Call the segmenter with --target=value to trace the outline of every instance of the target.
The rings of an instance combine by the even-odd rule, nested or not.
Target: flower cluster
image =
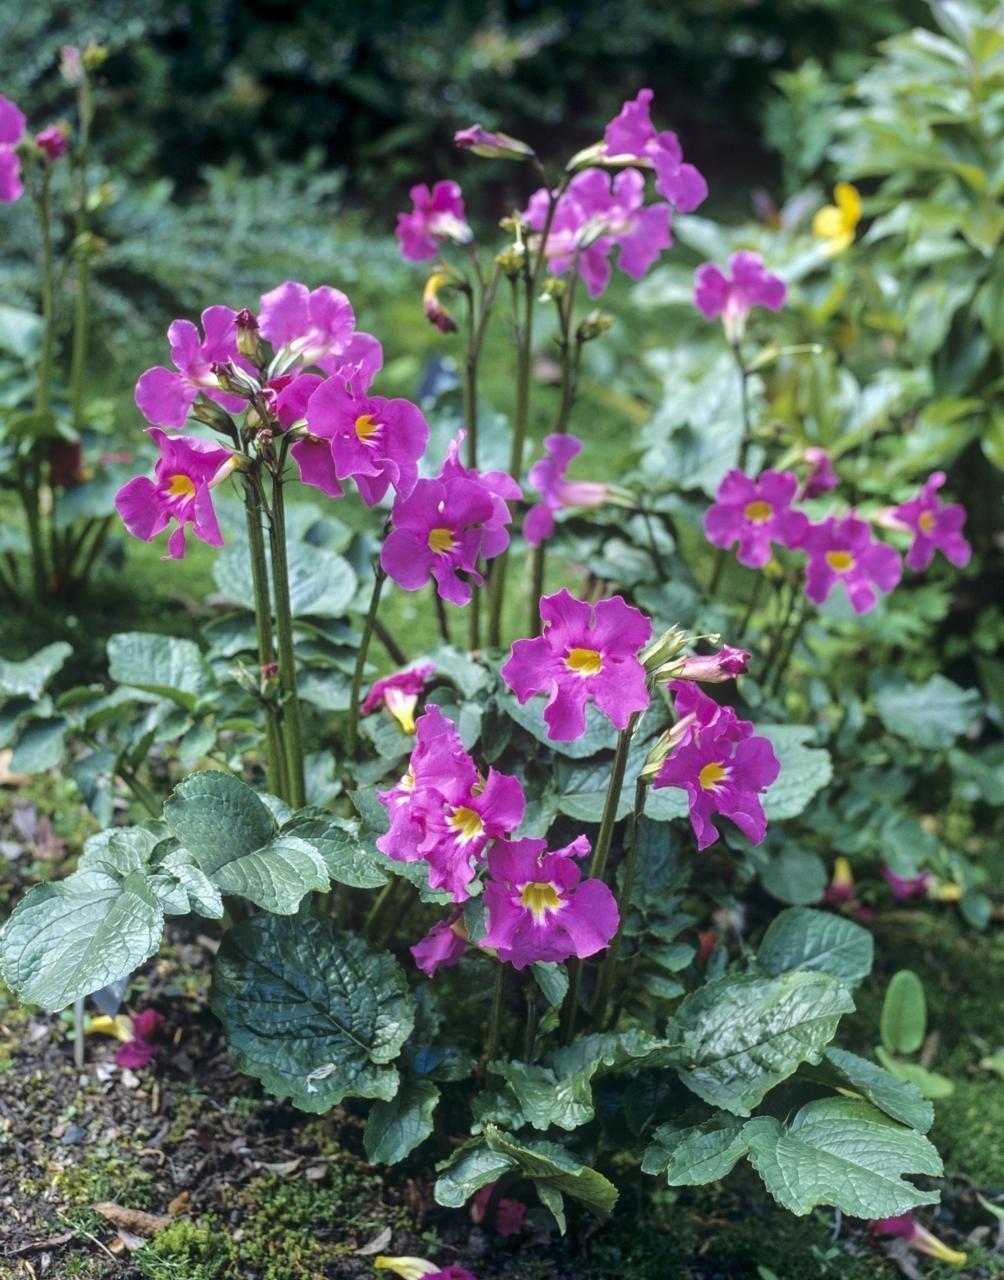
[[[30,142],[26,142],[27,122],[23,112],[11,101],[0,94],[0,203],[12,203],[20,199],[25,189],[21,171],[21,155],[24,148],[47,164],[53,163],[66,152],[68,145],[66,126],[51,124],[34,136],[34,152]]]

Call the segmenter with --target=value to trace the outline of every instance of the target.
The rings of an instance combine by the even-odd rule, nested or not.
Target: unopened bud
[[[261,388],[259,382],[250,374],[238,366],[231,360],[220,362],[214,362],[211,366],[212,373],[216,376],[220,389],[229,394],[249,400],[260,394]]]
[[[514,279],[520,275],[526,267],[526,248],[520,244],[513,244],[498,254],[495,260],[500,269],[507,278]]]
[[[81,56],[84,70],[92,72],[100,68],[110,55],[106,47],[92,42],[83,51]]]
[[[62,76],[70,84],[75,86],[80,84],[83,78],[83,66],[81,50],[77,47],[72,45],[65,45],[61,48],[59,69]]]
[[[593,309],[583,320],[578,327],[577,336],[580,344],[606,335],[614,325],[614,317],[597,309]]]
[[[650,643],[639,655],[647,673],[651,674],[681,653],[690,638],[675,624]]]
[[[529,145],[504,133],[486,131],[477,123],[466,129],[457,131],[453,137],[456,145],[477,155],[488,158],[504,158],[518,161],[533,157],[536,153]]]
[[[261,367],[262,361],[262,350],[259,335],[257,318],[249,309],[245,308],[236,314],[237,344],[239,353],[257,367]]]
[[[218,404],[202,392],[199,391],[190,411],[192,416],[198,421],[233,440],[236,433],[236,425],[230,415]]]
[[[50,124],[35,135],[34,141],[36,145],[43,154],[47,162],[51,164],[66,153],[70,131],[69,125],[62,121],[56,124]]]
[[[558,276],[548,276],[544,280],[540,290],[540,301],[557,301],[563,298],[567,290],[566,282]]]
[[[663,733],[651,749],[640,771],[640,777],[644,780],[649,781],[657,776],[663,764],[676,747],[688,737],[698,717],[692,713],[682,717],[669,729]]]
[[[733,679],[747,671],[751,656],[750,652],[725,644],[718,652],[706,655],[698,654],[686,656],[679,662],[677,671],[666,677],[707,683],[723,683]]]

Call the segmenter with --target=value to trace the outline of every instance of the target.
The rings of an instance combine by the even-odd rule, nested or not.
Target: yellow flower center
[[[747,505],[744,510],[744,514],[747,519],[755,523],[763,523],[770,519],[773,513],[772,505],[762,500],[755,500]]]
[[[602,656],[598,650],[584,648],[571,648],[566,656],[565,663],[568,668],[583,677],[594,676],[600,672],[603,664]]]
[[[445,554],[452,550],[457,544],[451,530],[443,527],[430,529],[428,540],[428,546],[435,554]]]
[[[375,445],[376,441],[372,439],[379,430],[382,424],[374,420],[373,416],[369,414],[363,414],[355,420],[354,428],[358,439],[362,444]]]
[[[479,814],[469,807],[461,806],[453,810],[447,820],[447,825],[458,834],[461,843],[466,843],[476,839],[484,834],[484,825]]]
[[[520,894],[520,902],[522,906],[530,911],[537,923],[542,923],[548,912],[556,912],[562,907],[563,902],[555,885],[549,882],[529,882],[523,885]]]
[[[855,561],[852,555],[848,552],[844,550],[833,550],[826,553],[825,558],[829,566],[837,573],[844,573],[854,568]]]
[[[167,487],[168,496],[190,498],[194,496],[196,491],[194,483],[189,476],[182,474],[176,474],[171,477]]]
[[[935,519],[933,513],[929,511],[923,511],[918,518],[918,524],[921,531],[927,534],[931,533],[934,529],[935,525]]]
[[[698,778],[701,788],[706,790],[715,789],[720,782],[727,777],[727,769],[717,762],[709,762],[700,771]]]

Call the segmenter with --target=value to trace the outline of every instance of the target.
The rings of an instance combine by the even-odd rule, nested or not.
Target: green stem
[[[90,246],[88,242],[89,220],[87,204],[89,196],[88,167],[93,106],[89,76],[86,71],[80,85],[78,102],[80,137],[77,161],[77,206],[75,223],[77,264],[77,290],[72,347],[70,388],[71,420],[74,429],[79,432],[83,425],[83,398],[89,315]]]
[[[42,179],[36,203],[42,240],[42,272],[41,291],[43,326],[42,347],[39,363],[36,407],[40,414],[48,412],[51,400],[51,385],[54,342],[53,257],[50,218],[50,173],[47,161],[43,161]]]
[[[501,1030],[505,983],[505,964],[498,960],[496,967],[488,1033],[485,1051],[485,1063],[487,1064],[494,1060],[497,1056],[501,1038]]]
[[[647,509],[642,508],[641,513],[646,529],[650,550],[657,573],[661,583],[666,583],[669,579],[667,570],[658,548],[654,527],[651,514]]]
[[[773,636],[766,662],[762,670],[759,674],[759,681],[762,688],[766,689],[768,677],[775,665],[783,649],[784,641],[789,624],[798,596],[798,589],[793,581],[789,586],[789,592],[787,606],[778,624]]]
[[[525,981],[526,1019],[524,1032],[523,1061],[532,1064],[535,1054],[538,1020],[538,994],[535,981],[531,974],[527,974]]]
[[[154,817],[160,817],[162,810],[162,806],[152,791],[140,780],[135,772],[120,764],[118,770],[119,775],[150,815]]]
[[[358,742],[359,705],[364,672],[386,574],[379,562],[375,566],[375,578],[353,674],[349,715],[347,749],[350,760],[354,757]]]
[[[378,895],[366,918],[363,928],[364,935],[372,941],[375,935],[376,927],[396,893],[400,882],[398,876],[392,876],[385,885]]]
[[[374,633],[384,647],[392,661],[399,666],[405,665],[408,660],[407,656],[388,629],[379,619],[374,618]]]
[[[540,613],[540,602],[544,589],[546,553],[546,542],[542,541],[532,552],[532,575],[529,605],[529,626],[528,635],[535,638],[541,634],[542,624]]]
[[[736,342],[732,347],[740,379],[741,405],[743,432],[737,463],[739,469],[744,472],[750,443],[751,427],[748,388],[748,380],[750,375],[744,363],[741,352],[740,344]]]
[[[447,645],[451,644],[449,624],[444,602],[438,591],[437,584],[432,581],[430,588],[432,592],[438,628],[441,640]]]
[[[295,808],[301,808],[306,802],[303,747],[289,583],[284,507],[282,462],[273,473],[270,533],[270,541],[280,685],[283,695],[284,744],[289,786],[288,802]]]
[[[639,840],[640,822],[643,815],[647,792],[647,783],[640,777],[636,783],[629,839],[618,900],[619,927],[607,950],[602,963],[593,1004],[594,1026],[601,1031],[605,1022],[607,1006],[616,971],[625,919],[630,907],[636,868]]]
[[[787,644],[775,670],[771,688],[771,692],[775,695],[780,691],[781,683],[809,617],[809,601],[804,597],[798,619],[791,631]]]
[[[257,474],[244,473],[245,505],[254,599],[258,659],[261,669],[275,661],[266,555],[262,516],[263,499],[260,478]],[[266,772],[268,791],[288,800],[288,784],[285,776],[282,737],[275,707],[268,701],[263,701],[266,731]]]
[[[754,587],[747,605],[740,627],[740,635],[745,638],[747,634],[751,621],[752,617],[760,596],[764,575],[758,572],[755,580]]]

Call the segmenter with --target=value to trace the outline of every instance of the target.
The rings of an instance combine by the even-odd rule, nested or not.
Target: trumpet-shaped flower
[[[840,909],[844,907],[853,905],[856,901],[856,888],[851,865],[846,856],[840,855],[835,858],[832,876],[821,901],[826,904]]]
[[[530,468],[529,481],[541,496],[542,501],[531,508],[524,521],[523,534],[529,545],[536,546],[550,538],[554,532],[556,513],[566,507],[588,508],[601,506],[610,499],[611,486],[597,482],[565,480],[565,474],[570,463],[582,451],[582,442],[572,434],[551,434],[544,441],[545,455]]]
[[[450,179],[436,182],[432,190],[425,184],[419,184],[411,188],[409,193],[413,203],[412,211],[398,213],[396,232],[403,257],[413,261],[420,261],[436,256],[442,241],[449,240],[461,245],[469,244],[474,236],[466,221],[462,193],[458,184]]]
[[[916,897],[926,897],[933,878],[925,871],[914,877],[901,877],[885,865],[882,869],[882,874],[888,885],[893,898],[900,903],[906,902]]]
[[[461,430],[449,444],[438,478],[445,483],[459,478],[477,484],[490,494],[493,506],[492,515],[484,522],[481,555],[484,559],[490,559],[500,554],[509,544],[510,539],[508,529],[512,522],[512,514],[509,503],[519,500],[523,495],[519,484],[505,471],[480,472],[473,468],[465,467],[461,461],[461,447],[467,433]]]
[[[543,839],[525,839],[496,842],[488,852],[488,875],[484,895],[488,923],[487,932],[479,945],[497,950],[499,959],[520,969],[537,962],[561,962],[574,955],[583,959],[605,948],[618,930],[619,918],[616,902],[609,888],[600,879],[581,880],[581,872],[575,860],[589,853],[590,844],[583,836],[564,848],[549,853]]]
[[[687,737],[678,744],[663,763],[653,783],[654,790],[670,786],[684,789],[689,800],[691,822],[700,851],[716,841],[720,834],[711,819],[716,813],[731,820],[754,845],[763,842],[767,825],[760,796],[776,779],[781,769],[769,739],[755,736],[753,723],[740,720],[730,707],[721,707],[691,684],[671,681],[670,688],[681,695],[686,691],[685,704],[688,710],[693,707],[696,718]],[[677,712],[683,711],[678,698]]]
[[[7,98],[0,95],[0,203],[12,203],[19,199],[24,190],[20,169],[20,160],[16,149],[24,134],[26,125],[25,117],[18,107]]]
[[[625,729],[632,715],[647,708],[649,699],[645,670],[638,655],[651,637],[651,622],[618,596],[598,602],[595,608],[563,591],[540,600],[540,615],[546,626],[541,636],[515,641],[501,674],[522,705],[538,692],[549,695],[544,714],[549,739],[572,742],[585,732],[585,705],[593,701],[618,729]]]
[[[804,457],[810,468],[803,482],[798,498],[806,500],[817,497],[835,488],[839,483],[839,478],[834,468],[829,454],[825,449],[818,447],[809,447],[804,450]]]
[[[457,325],[453,316],[440,299],[441,292],[454,283],[444,271],[434,270],[427,279],[423,292],[423,311],[427,319],[442,333],[451,333],[457,331]]]
[[[726,644],[717,652],[710,654],[695,654],[684,658],[676,674],[680,680],[708,683],[723,683],[734,679],[747,671],[751,656],[749,652]]]
[[[474,154],[487,158],[503,158],[515,160],[521,160],[534,156],[535,152],[529,145],[504,133],[487,131],[477,123],[454,133],[454,143],[463,150],[471,150]]]
[[[671,131],[656,131],[650,117],[650,105],[654,95],[651,89],[643,88],[635,99],[625,102],[620,113],[606,128],[604,141],[606,157],[652,166],[656,174],[656,189],[681,213],[693,212],[704,200],[708,194],[707,182],[694,166],[683,161],[682,149],[676,134]]]
[[[786,286],[781,279],[767,271],[759,254],[741,250],[730,257],[731,276],[726,275],[715,263],[705,263],[695,272],[694,303],[708,320],[721,314],[728,341],[735,343],[741,340],[749,311],[755,306],[762,306],[776,312],[784,305],[787,291]]]
[[[809,521],[805,514],[791,508],[799,485],[795,473],[767,470],[754,480],[735,467],[727,473],[719,485],[715,502],[704,515],[705,536],[716,546],[726,548],[738,541],[737,559],[749,568],[761,568],[771,560],[773,542],[791,548],[799,545],[809,530]]]
[[[459,908],[447,919],[439,922],[416,944],[409,948],[417,967],[429,977],[433,977],[439,967],[449,967],[458,963],[466,950],[467,940],[465,935],[456,927],[461,917]]]
[[[824,251],[831,256],[841,253],[853,243],[861,214],[861,199],[858,190],[848,182],[839,182],[834,189],[834,204],[824,206],[815,214],[812,225],[813,235],[824,241]]]
[[[611,272],[610,253],[618,247],[618,268],[633,279],[641,279],[663,249],[671,245],[670,225],[671,211],[669,204],[644,205],[644,177],[636,170],[626,170],[613,177],[597,167],[577,173],[559,200],[551,223],[545,248],[549,270],[562,275],[574,260],[592,298],[599,296],[608,285]],[[534,231],[542,233],[547,222],[551,196],[543,187],[532,195],[524,217]]]
[[[174,370],[158,367],[147,370],[139,378],[135,391],[136,404],[147,421],[159,426],[182,429],[198,393],[203,392],[231,413],[241,412],[247,403],[244,399],[223,393],[213,366],[231,361],[243,368],[247,367],[237,348],[236,312],[226,306],[213,306],[202,312],[203,337],[192,321],[176,320],[167,328]]]
[[[277,349],[286,348],[304,365],[314,365],[330,375],[355,365],[366,378],[366,386],[382,366],[382,349],[377,339],[368,334],[356,331],[354,311],[346,295],[338,289],[322,286],[311,291],[303,283],[287,281],[260,297],[259,334]]]
[[[408,497],[418,478],[418,462],[425,450],[429,437],[428,424],[418,407],[406,400],[371,396],[356,389],[347,377],[335,375],[319,385],[310,396],[306,412],[308,430],[313,439],[329,441],[337,494],[341,492],[340,481],[353,477],[365,504],[372,506],[381,501],[392,485],[399,497]],[[301,452],[297,457],[304,481],[332,493],[330,468],[323,467],[316,471],[311,465],[317,455],[315,450],[307,459]]]
[[[156,1029],[164,1022],[164,1016],[155,1010],[147,1009],[129,1018],[131,1035],[117,1051],[113,1058],[116,1064],[125,1068],[135,1069],[147,1066],[162,1047],[155,1042]]]
[[[915,536],[906,558],[907,566],[916,571],[927,569],[938,549],[953,565],[964,567],[971,557],[971,547],[961,532],[966,520],[965,508],[959,504],[942,504],[936,491],[945,483],[945,472],[938,471],[931,475],[913,499],[896,507],[893,514],[900,526],[910,529]]]
[[[419,698],[424,691],[429,677],[435,670],[435,664],[430,662],[421,664],[378,680],[372,686],[362,704],[362,715],[368,715],[383,705],[398,722],[405,733],[412,734],[416,731],[414,712]]]
[[[185,554],[186,528],[190,525],[196,538],[213,547],[223,546],[223,540],[212,501],[211,488],[232,472],[236,463],[235,454],[210,442],[181,436],[169,436],[157,426],[147,429],[160,451],[153,479],[141,476],[130,480],[116,493],[115,506],[126,527],[132,535],[149,543],[173,521],[178,525],[169,537],[167,558],[180,559]]]
[[[911,1212],[895,1217],[872,1221],[871,1226],[874,1234],[901,1237],[910,1248],[942,1262],[954,1265],[961,1265],[965,1263],[967,1255],[963,1252],[952,1249],[915,1221]]]
[[[869,524],[852,513],[842,518],[830,517],[810,527],[801,545],[809,556],[805,593],[807,597],[817,603],[824,602],[838,583],[843,583],[854,612],[859,614],[869,611],[877,602],[876,590],[887,594],[899,583],[902,573],[902,561],[895,549],[874,539]]]

